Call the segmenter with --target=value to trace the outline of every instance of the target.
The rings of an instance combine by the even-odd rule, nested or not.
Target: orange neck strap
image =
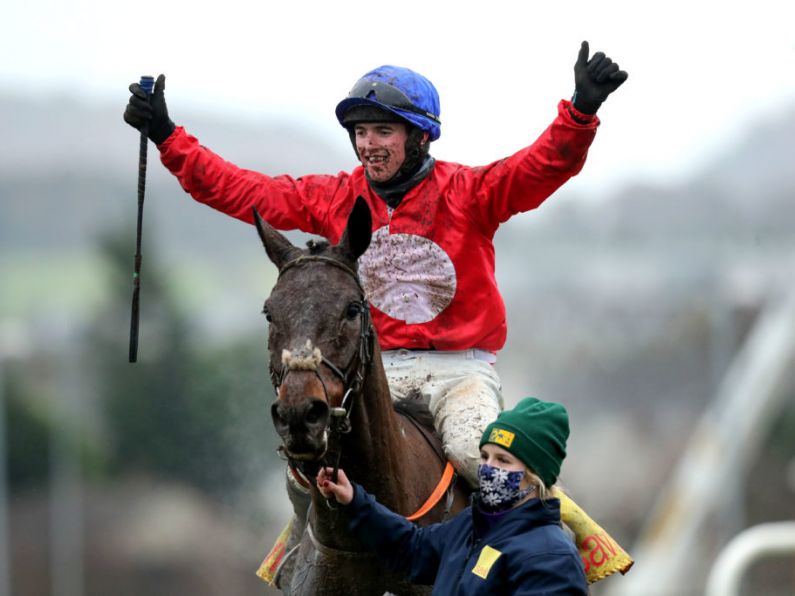
[[[411,522],[419,519],[428,513],[440,500],[450,486],[454,473],[454,469],[451,463],[448,461],[443,472],[441,479],[432,493],[422,506],[413,514],[405,518]]]

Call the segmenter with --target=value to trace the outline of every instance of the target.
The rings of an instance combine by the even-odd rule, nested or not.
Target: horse
[[[341,466],[349,476],[391,510],[407,516],[423,505],[434,491],[444,471],[452,471],[443,454],[437,437],[409,413],[417,409],[400,402],[393,403],[367,301],[356,271],[357,260],[371,244],[372,216],[365,200],[357,198],[338,244],[310,241],[306,250],[297,247],[254,212],[255,224],[267,254],[280,273],[263,310],[269,323],[268,340],[271,379],[277,394],[271,409],[272,423],[282,442],[280,449],[292,468],[304,473],[311,495],[307,525],[298,548],[291,580],[282,590],[292,595],[410,595],[431,593],[428,587],[414,586],[383,567],[372,552],[365,552],[348,530],[343,511],[322,498],[313,480],[321,465]],[[420,525],[431,524],[466,507],[469,489],[464,482],[452,483],[447,495],[417,520]]]

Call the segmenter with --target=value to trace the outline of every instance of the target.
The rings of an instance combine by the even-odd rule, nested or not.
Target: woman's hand
[[[352,501],[354,492],[353,487],[342,469],[338,469],[338,475],[336,484],[332,480],[333,469],[331,467],[321,468],[318,473],[316,481],[318,489],[323,496],[327,498],[333,496],[338,503],[346,505]]]

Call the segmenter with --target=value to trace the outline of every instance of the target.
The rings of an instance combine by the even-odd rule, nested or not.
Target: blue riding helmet
[[[335,111],[338,120],[342,126],[346,127],[345,114],[352,107],[365,105],[377,107],[389,111],[429,134],[431,142],[437,140],[441,135],[440,106],[438,92],[430,81],[421,75],[407,68],[388,65],[384,65],[369,72],[358,80],[346,98],[338,104]]]

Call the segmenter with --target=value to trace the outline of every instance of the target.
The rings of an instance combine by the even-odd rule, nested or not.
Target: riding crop
[[[148,123],[144,123],[140,130],[139,161],[138,170],[137,193],[138,202],[137,217],[136,250],[134,260],[133,285],[129,351],[129,362],[134,364],[137,360],[138,336],[139,330],[140,275],[142,258],[141,248],[143,213],[147,160],[148,130]],[[154,78],[150,76],[142,76],[140,80],[140,87],[146,92],[148,97],[152,94],[154,83]]]

